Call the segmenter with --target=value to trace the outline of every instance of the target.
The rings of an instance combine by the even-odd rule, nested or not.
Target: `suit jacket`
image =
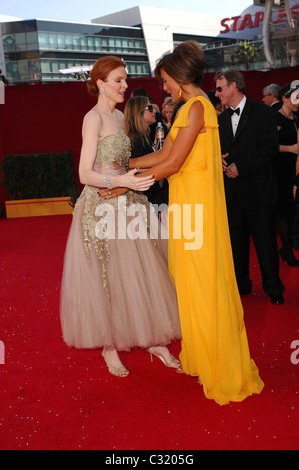
[[[275,168],[275,163],[279,150],[279,145],[278,132],[273,111],[265,104],[253,101],[247,99],[238,126],[235,136],[233,136],[231,121],[229,110],[224,111],[219,117],[219,129],[222,154],[230,153],[226,160],[228,164],[235,163],[237,167],[239,174],[238,178],[229,178],[224,173],[224,179],[228,211],[235,203],[247,210],[253,209],[259,207],[264,207],[277,203],[277,194]]]
[[[278,101],[274,103],[270,106],[271,110],[275,112],[275,113],[280,110],[282,106],[282,102]]]

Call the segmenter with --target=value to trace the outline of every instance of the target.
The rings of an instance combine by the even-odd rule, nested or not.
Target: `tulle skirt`
[[[119,210],[115,211],[118,229],[128,235],[119,237],[119,231],[114,238],[108,236],[103,240],[98,240],[98,245],[91,243],[90,234],[82,225],[87,196],[83,192],[76,205],[66,247],[61,289],[61,321],[63,338],[67,345],[79,348],[93,348],[104,347],[127,351],[135,347],[146,348],[157,345],[166,345],[175,340],[181,339],[181,333],[175,286],[168,269],[168,240],[161,237],[161,227],[158,223],[159,234],[155,233],[156,239],[149,237],[143,238],[128,234],[132,228],[133,216],[119,217]],[[143,210],[148,216],[153,210],[144,196]],[[141,222],[147,225],[144,229],[148,231],[148,222]]]

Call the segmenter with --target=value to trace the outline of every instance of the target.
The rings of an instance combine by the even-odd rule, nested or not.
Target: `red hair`
[[[90,72],[89,76],[90,80],[87,82],[87,86],[88,92],[92,95],[98,95],[99,91],[98,87],[96,83],[98,79],[105,81],[111,71],[121,66],[125,68],[126,66],[125,62],[121,58],[114,56],[107,56],[97,60],[93,66],[92,70]]]

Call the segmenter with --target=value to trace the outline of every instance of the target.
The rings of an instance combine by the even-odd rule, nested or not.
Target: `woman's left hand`
[[[98,193],[100,197],[104,197],[106,200],[123,195],[124,194],[130,190],[128,188],[120,187],[119,188],[115,188],[110,190],[107,188],[103,188],[98,191]]]

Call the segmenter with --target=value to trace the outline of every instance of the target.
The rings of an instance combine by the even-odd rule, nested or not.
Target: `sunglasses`
[[[228,85],[223,85],[222,87],[220,86],[216,87],[216,91],[220,93],[221,91],[222,93],[223,87],[227,87],[231,84],[226,84]]]
[[[147,111],[153,112],[154,109],[152,105],[148,105],[145,109],[144,111],[149,110]]]

